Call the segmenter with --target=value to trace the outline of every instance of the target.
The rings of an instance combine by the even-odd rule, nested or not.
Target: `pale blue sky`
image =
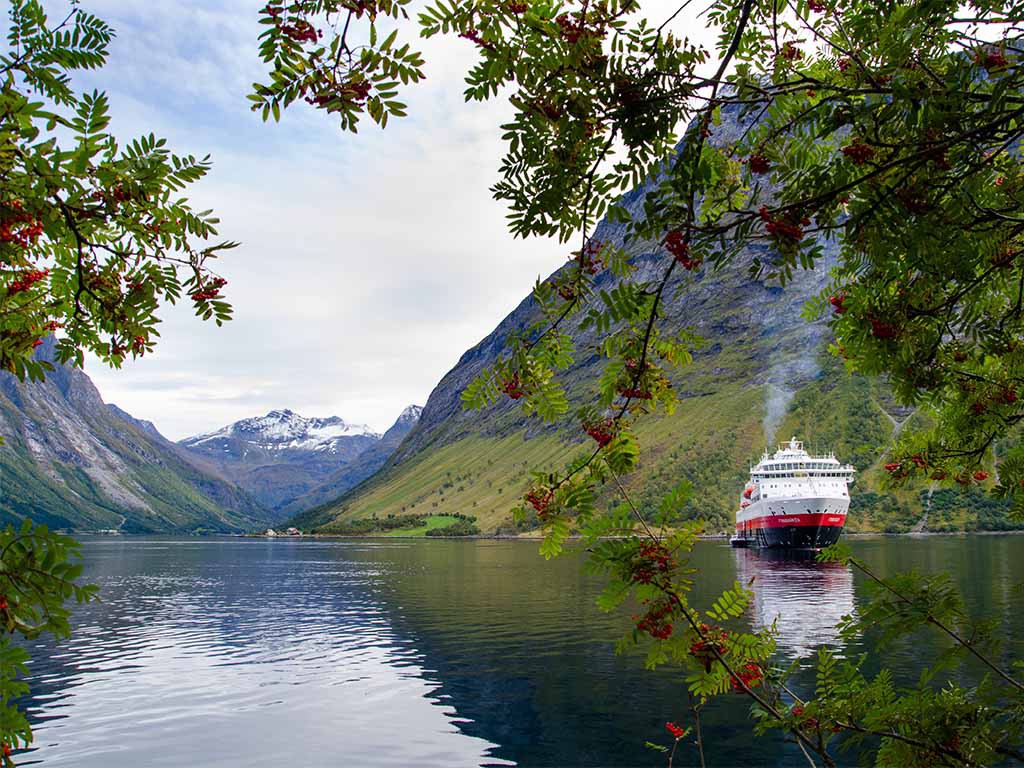
[[[489,197],[502,149],[498,126],[509,109],[504,103],[464,104],[461,77],[473,55],[472,44],[457,39],[414,41],[427,56],[427,80],[404,94],[411,118],[393,122],[384,133],[367,122],[358,136],[342,133],[328,116],[301,105],[285,114],[280,124],[264,124],[249,109],[245,94],[262,69],[256,53],[259,1],[85,0],[81,6],[109,21],[118,31],[107,69],[77,79],[83,87],[101,87],[110,95],[115,133],[124,138],[151,131],[168,138],[175,152],[212,155],[215,169],[191,194],[199,208],[214,208],[222,218],[221,235],[243,242],[221,265],[236,319],[222,329],[196,320],[185,304],[166,312],[158,352],[115,372],[91,362],[86,368],[106,400],[155,423],[168,437],[177,439],[276,408],[290,408],[305,415],[334,415],[384,431],[408,403],[424,404],[432,388],[465,350],[480,340],[529,292],[537,275],[549,275],[568,255],[568,248],[551,241],[512,239],[505,230],[505,211]]]

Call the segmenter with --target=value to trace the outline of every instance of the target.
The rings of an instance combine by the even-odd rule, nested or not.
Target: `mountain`
[[[417,406],[409,406],[385,435],[376,434],[368,426],[348,424],[339,417],[306,418],[290,410],[274,410],[264,416],[237,421],[216,431],[182,440],[179,444],[191,454],[205,462],[270,508],[291,514],[338,495],[369,476],[380,467],[417,420],[421,409]]]
[[[383,435],[379,441],[369,447],[354,460],[346,463],[339,467],[321,483],[284,505],[281,509],[282,515],[295,515],[335,499],[376,473],[398,447],[407,434],[415,427],[423,410],[421,406],[411,405],[404,409],[395,422]]]
[[[672,380],[682,401],[673,414],[643,417],[636,426],[643,447],[639,468],[625,482],[639,504],[649,508],[684,477],[694,483],[699,495],[678,513],[681,519],[707,519],[711,531],[730,529],[738,493],[746,480],[750,462],[779,436],[797,435],[811,447],[830,448],[860,469],[849,524],[855,530],[908,530],[913,526],[933,528],[1006,527],[1005,510],[997,504],[982,515],[978,496],[940,494],[942,510],[936,509],[931,489],[918,487],[891,494],[882,490],[882,456],[893,434],[912,414],[895,404],[884,383],[847,375],[826,349],[831,334],[823,321],[809,323],[800,316],[805,303],[824,289],[838,252],[834,242],[823,242],[824,257],[813,271],[799,271],[785,287],[751,277],[750,265],[769,250],[767,245],[753,244],[723,269],[706,268],[693,274],[679,269],[665,291],[665,333],[689,328],[706,341],[695,353],[693,363]],[[594,446],[571,415],[555,425],[544,425],[523,415],[517,403],[506,400],[481,413],[463,411],[459,395],[479,371],[496,360],[510,334],[522,331],[539,316],[532,298],[527,298],[476,346],[468,350],[432,391],[417,425],[376,475],[337,499],[298,517],[305,526],[327,532],[351,519],[387,515],[461,513],[475,516],[484,532],[516,533],[531,525],[514,525],[510,517],[535,468],[557,471],[582,448]],[[598,352],[595,331],[575,328],[576,362],[561,376],[570,397],[570,413],[590,398],[605,362]],[[639,281],[657,280],[668,257],[658,242],[632,242],[627,246]],[[715,140],[730,145],[749,126],[731,106],[715,129]],[[595,240],[623,243],[624,225],[604,221],[596,228]],[[637,216],[642,213],[647,186],[628,192],[621,202]],[[601,273],[595,282],[598,290],[614,286],[612,276]]]
[[[81,531],[115,529],[127,532],[228,532],[249,530],[266,522],[270,513],[250,496],[195,462],[173,443],[163,438],[150,422],[138,420],[113,405],[107,405],[84,371],[57,364],[44,382],[22,382],[10,374],[0,374],[0,433],[5,441],[0,448],[0,521],[11,522],[26,516],[56,528],[67,528]],[[51,337],[37,351],[36,358],[53,361],[54,344]]]

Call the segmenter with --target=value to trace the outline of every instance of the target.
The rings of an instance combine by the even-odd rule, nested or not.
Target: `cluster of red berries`
[[[791,710],[791,714],[795,717],[801,719],[801,727],[816,730],[819,728],[820,724],[817,718],[810,717],[808,718],[803,718],[804,710],[802,706],[796,705]],[[833,728],[833,732],[837,732],[841,729]]]
[[[631,399],[648,400],[653,398],[653,394],[647,389],[641,387],[621,386],[617,391],[620,396]]]
[[[759,153],[755,153],[750,155],[746,162],[751,171],[756,174],[763,174],[768,172],[771,167],[771,161],[765,156]]]
[[[11,282],[8,288],[8,294],[14,294],[28,290],[36,283],[46,278],[50,273],[49,269],[31,270],[21,273],[18,278]]]
[[[898,462],[891,462],[884,465],[885,470],[890,473],[895,473],[899,472],[902,468],[902,464]]]
[[[557,121],[561,118],[563,113],[559,107],[550,101],[542,100],[531,102],[534,109],[552,122]]]
[[[560,285],[557,290],[558,294],[566,301],[573,301],[577,296],[577,294],[575,286],[567,282],[566,284]]]
[[[786,42],[782,47],[777,55],[778,58],[791,62],[799,60],[803,58],[803,51],[791,42]]]
[[[36,349],[44,343],[42,339],[35,339],[32,344],[32,349]]]
[[[118,203],[126,202],[132,198],[132,194],[125,189],[122,184],[118,183],[112,187],[109,191],[99,190],[95,190],[91,196],[93,200],[111,200]]]
[[[269,16],[275,20],[282,12],[282,8],[274,7],[269,3],[262,9],[262,13],[263,13]]]
[[[582,425],[585,432],[598,443],[599,447],[603,447],[610,443],[614,438],[614,421],[610,418],[606,418],[598,422],[592,423],[585,423]]]
[[[298,19],[289,23],[284,23],[276,22],[282,34],[297,42],[305,42],[316,43],[322,36],[322,32],[317,30],[307,21],[303,19]]]
[[[12,752],[12,748],[11,748],[10,744],[4,743],[2,750],[4,758],[9,758]]]
[[[829,302],[831,305],[835,314],[843,314],[846,310],[844,304],[846,297],[844,293],[840,293],[833,295],[829,298]]]
[[[145,337],[139,336],[134,336],[132,343],[132,352],[138,356],[144,355],[146,348],[146,341]]]
[[[511,13],[516,15],[520,15],[526,12],[529,7],[528,3],[517,0],[512,0],[511,2],[507,2],[505,5],[506,10]]]
[[[584,248],[582,254],[583,270],[591,275],[596,275],[600,270],[602,263],[600,254],[604,247],[604,242],[596,240],[589,240]]]
[[[919,468],[925,468],[928,464],[927,460],[923,458],[920,454],[914,454],[911,458],[912,463]]]
[[[378,10],[376,2],[373,0],[356,0],[352,4],[357,18],[362,18],[363,13],[367,12],[372,21],[376,17]]]
[[[198,302],[212,300],[220,297],[220,290],[227,282],[226,278],[216,277],[209,281],[205,286],[198,289],[190,294],[194,302]]]
[[[677,724],[673,722],[666,722],[665,725],[666,730],[677,740],[681,738],[685,735],[685,730]]]
[[[563,13],[555,19],[560,28],[560,32],[563,39],[572,44],[574,44],[583,38],[590,38],[599,39],[603,37],[604,33],[598,29],[589,29],[582,13]]]
[[[991,71],[1003,69],[1008,65],[1008,61],[1002,52],[998,51],[990,51],[982,55],[981,53],[977,54],[976,59],[977,63],[981,64],[987,71]]]
[[[554,498],[554,492],[546,488],[533,488],[525,495],[525,500],[532,506],[539,516],[544,516],[547,512]]]
[[[840,72],[846,72],[853,63],[851,59],[846,57],[842,57],[837,62],[837,66]]]
[[[43,325],[43,329],[50,332],[53,332],[60,328],[64,327],[62,323],[52,320]]]
[[[650,634],[655,639],[667,639],[673,634],[673,626],[670,620],[673,612],[672,604],[667,600],[658,600],[652,604],[645,600],[645,604],[650,604],[650,607],[642,618],[636,615],[632,617],[636,624],[636,630]]]
[[[900,327],[894,324],[886,322],[878,318],[869,318],[871,325],[871,333],[874,337],[887,340],[897,338],[900,334]]]
[[[514,373],[502,382],[501,390],[510,398],[514,400],[518,400],[524,396],[525,390],[518,373]]]
[[[480,47],[487,50],[494,50],[494,44],[488,41],[484,40],[479,30],[473,27],[469,27],[466,31],[459,34],[459,37],[465,39],[472,41]]]
[[[710,671],[712,664],[718,656],[723,655],[726,651],[726,643],[728,636],[728,631],[717,627],[713,627],[703,622],[699,627],[703,640],[699,637],[692,642],[689,651],[690,655],[701,662],[706,671]]]
[[[38,241],[43,232],[43,223],[25,211],[21,200],[13,200],[2,204],[13,211],[0,219],[0,242],[13,243],[22,248],[27,248]]]
[[[666,248],[683,267],[689,271],[691,271],[700,265],[701,261],[699,257],[695,258],[691,258],[689,251],[689,245],[687,236],[680,230],[676,229],[669,232],[664,241]]]
[[[366,79],[349,81],[342,90],[342,94],[349,97],[351,101],[358,103],[365,101],[367,99],[372,88],[371,82]]]
[[[860,166],[873,158],[875,153],[872,147],[861,142],[860,138],[855,138],[851,144],[844,146],[841,150],[842,154],[856,166]]]
[[[982,482],[988,479],[990,475],[987,471],[979,470],[970,475],[958,475],[953,478],[958,484],[965,487],[970,485],[973,481]]]
[[[655,542],[645,542],[640,544],[639,549],[631,561],[630,576],[631,581],[641,584],[652,584],[658,577],[668,573],[675,567],[676,563],[670,551],[662,544]]]
[[[0,595],[0,611],[7,611],[9,606],[7,600],[6,595]]]
[[[773,216],[766,206],[761,206],[758,213],[765,224],[765,231],[778,241],[785,243],[798,243],[804,236],[804,228],[812,223],[809,218],[804,216],[797,220],[794,214],[783,216]]]
[[[742,691],[746,688],[752,688],[758,686],[761,682],[763,678],[763,671],[760,666],[754,663],[746,663],[731,679],[731,685],[735,691]]]
[[[819,0],[809,0],[808,4],[811,11],[817,13],[824,13],[827,9],[827,4]]]

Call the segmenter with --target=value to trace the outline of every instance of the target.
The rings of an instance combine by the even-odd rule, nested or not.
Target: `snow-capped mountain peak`
[[[271,411],[264,416],[242,419],[213,432],[200,435],[181,441],[185,446],[192,447],[225,441],[240,440],[253,446],[268,450],[293,450],[337,452],[340,441],[346,438],[361,437],[379,440],[381,436],[365,424],[349,424],[339,417],[307,418],[288,409]]]

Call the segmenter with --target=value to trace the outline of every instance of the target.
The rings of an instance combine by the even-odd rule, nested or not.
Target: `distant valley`
[[[334,499],[377,471],[417,422],[422,408],[409,405],[383,435],[375,433],[367,426],[347,423],[339,417],[306,418],[290,410],[274,410],[264,416],[240,420],[213,432],[181,440],[179,445],[198,460],[204,462],[270,509],[279,510],[285,515]]]
[[[113,404],[107,404],[84,371],[56,363],[44,382],[23,382],[5,372],[0,378],[0,522],[19,522],[24,516],[58,529],[136,533],[223,533],[255,531],[311,506],[331,500],[374,473],[417,422],[421,409],[410,405],[383,436],[367,428],[347,424],[339,418],[306,419],[288,410],[273,411],[266,416],[237,422],[213,433],[175,443],[165,438],[151,421],[140,420]],[[53,361],[53,341],[49,338],[35,353],[40,360]]]

